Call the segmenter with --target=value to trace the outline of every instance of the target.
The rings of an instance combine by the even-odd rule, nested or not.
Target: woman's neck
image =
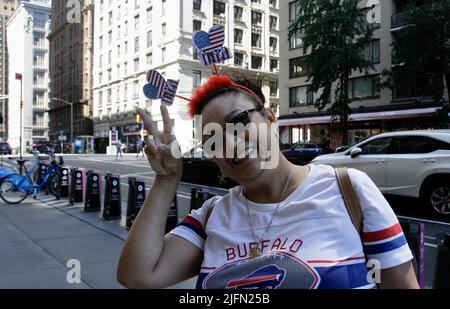
[[[280,159],[280,163],[278,168],[273,170],[265,170],[256,178],[243,184],[245,195],[248,199],[256,203],[266,204],[269,203],[278,203],[283,200],[293,192],[296,190],[308,173],[309,169],[306,167],[296,166],[292,164],[283,157],[284,160]],[[290,180],[288,179],[290,174],[291,174]],[[285,186],[287,186],[285,191]]]

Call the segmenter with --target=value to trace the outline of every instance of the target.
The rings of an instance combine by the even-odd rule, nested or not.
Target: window
[[[393,142],[391,146],[390,154],[424,154],[433,152],[437,150],[436,146],[433,142],[433,140],[427,137],[419,136],[402,136],[400,137],[394,137]]]
[[[270,81],[269,85],[270,91],[270,96],[273,97],[277,97],[278,95],[278,82],[276,81]]]
[[[147,56],[147,65],[150,66],[153,64],[152,57],[153,59],[152,53],[148,53]]]
[[[134,72],[137,72],[139,69],[139,58],[135,58],[134,61]]]
[[[161,27],[162,31],[161,29],[162,33],[162,37],[165,38],[166,34],[166,23],[163,23]]]
[[[365,144],[360,147],[362,150],[362,155],[371,155],[388,154],[391,143],[392,138],[388,137],[390,138],[380,138],[369,142]]]
[[[292,22],[296,19],[299,9],[299,2],[298,0],[296,1],[292,1],[294,2],[289,3],[289,21]]]
[[[234,57],[234,65],[237,66],[243,66],[244,55],[241,53],[235,52]]]
[[[261,48],[261,35],[257,33],[252,33],[252,46],[254,47]]]
[[[261,70],[262,68],[262,57],[257,56],[253,56],[251,57],[252,61],[252,65],[251,63],[252,69],[257,70]]]
[[[202,77],[201,71],[194,71],[193,74],[193,86],[194,88],[197,87],[201,85],[201,81]]]
[[[278,50],[278,39],[275,37],[270,37],[269,41],[270,43],[270,48],[272,52],[277,52]]]
[[[317,93],[312,92],[309,88],[309,86],[301,86],[299,87],[294,87],[289,89],[289,106],[292,107],[297,107],[305,105],[310,105],[314,104],[317,99],[319,98],[322,93],[321,91]]]
[[[234,32],[234,43],[238,44],[242,44],[243,36],[243,30],[239,29],[235,29]]]
[[[193,9],[197,11],[201,11],[202,4],[202,0],[193,0]]]
[[[269,3],[270,7],[275,8],[277,7],[277,0],[269,0]]]
[[[139,44],[140,46],[139,41],[139,37],[136,37],[134,43],[134,52],[137,53],[139,52]]]
[[[301,77],[307,75],[308,71],[308,69],[303,57],[299,57],[299,58],[290,59],[290,65],[289,63],[290,71],[290,78],[296,78]]]
[[[239,6],[234,6],[234,19],[237,21],[242,21],[243,12],[243,8]]]
[[[193,31],[194,33],[201,30],[202,28],[202,21],[198,20],[193,20]]]
[[[359,99],[379,97],[380,93],[379,76],[370,76],[368,77],[362,77],[350,79],[349,84],[349,99]]]
[[[278,20],[276,16],[271,16],[273,15],[269,16],[269,25],[271,30],[277,30],[278,28]]]
[[[289,43],[289,49],[292,50],[300,48],[303,46],[303,32],[299,31],[298,31],[290,38]]]
[[[262,14],[258,12],[254,11],[252,11],[252,25],[256,25],[260,26],[262,23]]]
[[[140,89],[139,88],[139,81],[134,81],[133,84],[133,98],[138,98],[139,96]]]
[[[151,6],[148,10],[147,8],[147,23],[151,23],[153,19],[152,16],[153,12],[153,8]]]
[[[139,30],[140,21],[139,20],[139,15],[137,15],[136,17],[135,15],[134,22],[134,28],[135,30]]]
[[[162,15],[165,15],[166,13],[167,8],[166,1],[167,0],[161,0],[162,8]]]
[[[270,62],[270,69],[272,72],[277,71],[278,71],[278,60],[274,59],[271,59]]]
[[[378,39],[370,42],[364,49],[360,54],[365,60],[369,61],[373,64],[377,64],[380,63],[380,40]]]
[[[225,15],[225,12],[226,8],[225,3],[218,1],[214,1],[213,8],[213,14],[216,15]]]
[[[163,64],[166,60],[166,49],[165,47],[161,49],[161,57]]]
[[[152,46],[152,32],[151,30],[147,32],[147,46],[148,48]]]

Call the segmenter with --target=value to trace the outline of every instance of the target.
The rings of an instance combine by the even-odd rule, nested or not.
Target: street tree
[[[450,99],[450,0],[412,0],[407,8],[400,21],[401,30],[394,32],[393,51],[393,69],[383,71],[384,80],[382,86],[392,89],[397,97],[407,96],[421,98],[431,98],[443,105],[435,117],[435,127],[449,127],[449,105],[444,92]],[[444,89],[447,84],[447,91]]]
[[[371,61],[365,58],[362,52],[371,41],[373,37],[373,28],[367,21],[364,11],[358,7],[358,0],[298,0],[296,17],[289,29],[289,39],[300,33],[303,40],[304,61],[308,69],[307,71],[308,83],[310,82],[309,91],[319,94],[314,104],[320,112],[327,107],[332,117],[333,121],[340,120],[340,127],[342,132],[343,144],[347,144],[348,128],[348,118],[351,113],[349,91],[349,80],[352,73],[356,71],[368,74],[369,69],[373,68]],[[332,99],[333,86],[334,88],[334,95]]]

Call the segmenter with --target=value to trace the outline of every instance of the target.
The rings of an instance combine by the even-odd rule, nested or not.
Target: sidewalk
[[[0,288],[51,289],[89,288],[98,289],[110,288],[115,289],[122,288],[116,279],[116,273],[117,265],[124,241],[120,238],[75,217],[68,213],[30,198],[19,205],[10,205],[0,202]],[[66,267],[66,262],[72,259],[80,260],[81,267],[81,284],[69,284],[66,279],[67,274],[70,269]],[[176,288],[189,288],[192,284],[179,284]]]

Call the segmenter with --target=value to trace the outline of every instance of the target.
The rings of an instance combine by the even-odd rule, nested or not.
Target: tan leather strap
[[[335,168],[335,170],[339,185],[347,210],[352,222],[360,236],[362,236],[363,220],[362,210],[360,204],[358,197],[351,182],[348,172],[347,168]]]

